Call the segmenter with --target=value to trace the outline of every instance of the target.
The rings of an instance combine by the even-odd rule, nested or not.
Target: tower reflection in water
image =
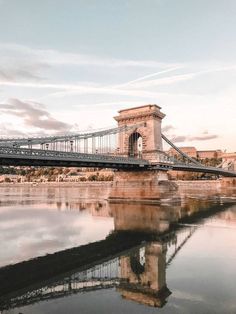
[[[115,230],[120,231],[126,231],[143,232],[152,235],[154,240],[152,240],[141,247],[136,249],[128,255],[120,257],[120,279],[117,291],[126,299],[132,300],[147,305],[157,307],[161,307],[165,304],[168,297],[171,293],[167,286],[166,279],[166,268],[170,263],[180,249],[192,234],[196,227],[188,227],[178,233],[170,229],[171,223],[175,222],[193,211],[194,206],[162,206],[142,204],[115,204],[110,204],[114,218]],[[167,249],[169,254],[167,255]]]
[[[130,256],[122,256],[120,259],[120,276],[121,280],[117,289],[125,299],[136,301],[143,304],[160,307],[164,305],[170,293],[166,285],[166,244],[161,244],[154,241],[139,249]]]
[[[161,307],[167,302],[167,298],[171,293],[167,287],[166,278],[166,269],[196,229],[196,225],[185,225],[177,223],[188,217],[203,215],[210,215],[216,210],[216,206],[211,207],[207,201],[202,201],[192,200],[184,205],[168,206],[162,206],[142,204],[126,204],[112,203],[114,204],[103,203],[103,206],[98,206],[97,202],[92,206],[91,201],[89,205],[91,213],[95,216],[108,215],[113,216],[114,220],[115,233],[125,233],[127,237],[143,234],[143,240],[125,252],[118,252],[112,258],[108,251],[107,258],[101,262],[99,259],[90,266],[85,265],[79,270],[72,270],[65,275],[61,275],[56,278],[47,280],[47,283],[43,282],[39,283],[35,287],[31,284],[29,288],[26,287],[22,290],[9,295],[0,300],[0,310],[26,306],[41,301],[58,298],[76,293],[115,287],[123,298],[150,306]]]

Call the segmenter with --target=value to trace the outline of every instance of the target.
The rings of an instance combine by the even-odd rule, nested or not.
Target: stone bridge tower
[[[159,154],[157,154],[163,150],[162,144],[161,131],[161,124],[162,120],[165,116],[160,110],[161,108],[156,105],[147,105],[133,108],[119,111],[119,115],[114,118],[118,123],[118,126],[121,127],[127,125],[127,126],[131,125],[140,124],[136,130],[129,131],[124,135],[120,133],[119,142],[119,148],[120,154],[127,156],[136,157],[141,157],[150,161],[155,162],[159,161]]]
[[[119,111],[119,115],[115,117],[119,127],[137,125],[136,129],[131,128],[125,132],[121,132],[119,135],[119,152],[121,155],[145,159],[154,164],[158,162],[162,159],[162,150],[161,123],[165,115],[160,111],[160,107],[156,105],[146,105],[143,106]],[[175,184],[168,180],[167,169],[140,169],[128,170],[120,170],[115,172],[111,192],[110,190],[109,200],[116,202],[120,200],[125,201],[133,201],[158,202],[163,198],[170,198],[177,188]]]

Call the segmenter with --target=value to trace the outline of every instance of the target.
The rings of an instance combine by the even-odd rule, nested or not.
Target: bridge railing
[[[62,151],[68,152],[87,153],[94,154],[121,155],[124,153],[120,144],[120,139],[124,137],[127,132],[131,132],[139,127],[144,125],[144,123],[141,123],[133,125],[125,125],[120,127],[112,128],[96,131],[65,135],[36,137],[22,138],[14,138],[0,139],[0,147],[12,147],[19,148],[19,147],[39,149],[45,150]]]
[[[100,162],[128,164],[146,165],[150,164],[146,160],[138,159],[130,157],[129,158],[118,155],[112,155],[90,154],[86,153],[68,152],[48,150],[32,149],[24,148],[0,147],[0,157],[2,158],[33,159],[39,159],[73,161],[83,161]]]

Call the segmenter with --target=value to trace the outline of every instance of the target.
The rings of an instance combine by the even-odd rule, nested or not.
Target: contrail
[[[224,66],[226,67],[222,67],[214,69],[209,69],[196,72],[192,72],[185,74],[178,75],[174,76],[174,78],[178,78],[190,76],[200,75],[214,72],[227,71],[231,70],[235,70],[236,68],[235,66]],[[183,66],[179,66],[171,68],[161,71],[157,72],[141,77],[134,80],[129,81],[123,84],[114,86],[114,88],[126,86],[136,82],[144,80],[151,77],[160,75],[161,74],[174,71],[178,69],[183,68]],[[168,78],[173,78],[168,76],[157,80],[167,80],[168,82]],[[151,81],[147,81],[147,83],[149,82],[153,82]]]
[[[176,70],[182,68],[182,66],[180,66],[172,68],[157,72],[147,75],[141,77],[134,80],[129,81],[125,83],[115,86],[115,87],[119,87],[124,86],[131,84],[135,82],[141,81],[151,77],[157,76],[161,74],[171,72]]]

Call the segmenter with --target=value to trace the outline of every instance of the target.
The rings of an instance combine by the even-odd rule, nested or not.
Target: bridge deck
[[[48,150],[24,148],[0,147],[0,165],[27,166],[32,166],[73,167],[85,167],[108,168],[118,169],[137,170],[174,170],[196,172],[200,172],[225,176],[228,177],[236,177],[236,172],[230,171],[223,169],[196,164],[187,164],[170,161],[159,162],[154,164],[146,160],[135,158],[116,155],[92,154],[72,152],[67,152],[52,150]]]
[[[145,160],[112,155],[92,154],[69,152],[36,149],[4,147],[0,147],[0,164],[4,165],[27,166],[52,166],[75,167],[87,167],[110,168],[115,168],[119,169],[126,168],[132,169],[133,168],[141,168],[149,166],[149,162]]]

